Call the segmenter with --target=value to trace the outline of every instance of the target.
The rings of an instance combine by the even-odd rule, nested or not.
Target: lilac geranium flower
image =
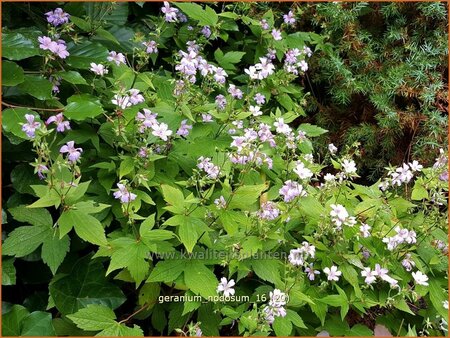
[[[68,153],[68,159],[71,163],[75,163],[79,158],[80,157],[83,150],[82,148],[75,148],[74,141],[70,141],[68,142],[60,148],[60,152],[61,154]]]
[[[117,183],[117,186],[119,190],[113,193],[113,195],[116,199],[120,199],[121,203],[127,203],[131,202],[136,199],[137,195],[128,191],[127,187],[123,184],[119,183]]]
[[[152,134],[160,138],[164,141],[167,141],[169,136],[172,135],[172,131],[168,129],[168,125],[164,123],[159,123],[161,124],[154,124],[150,127],[153,129]]]
[[[23,124],[22,128],[22,132],[23,130],[29,138],[34,138],[35,136],[35,130],[41,126],[41,123],[36,121],[35,120],[35,116],[30,114],[25,114],[25,117],[27,121],[27,123]]]
[[[263,105],[265,102],[265,96],[260,93],[256,93],[254,97],[255,102],[259,105]]]
[[[158,51],[157,46],[157,42],[152,40],[151,41],[147,41],[142,43],[146,48],[146,53],[152,54],[153,53],[157,53]]]
[[[50,47],[53,41],[48,37],[46,36],[37,37],[40,44],[39,47],[40,48],[44,50],[50,50]]]
[[[208,39],[211,35],[211,30],[209,26],[204,26],[201,31],[202,34]]]
[[[55,26],[58,26],[69,22],[70,15],[62,10],[61,8],[57,8],[53,11],[50,11],[44,14],[47,16],[47,22]]]
[[[168,22],[176,22],[178,18],[177,17],[178,9],[171,7],[170,6],[169,2],[165,1],[163,7],[161,7],[161,11],[165,14],[165,21]]]
[[[70,55],[65,44],[65,43],[60,42],[63,40],[59,40],[59,42],[52,41],[49,46],[49,50],[53,53],[57,55],[59,57],[63,59]]]
[[[57,129],[56,127],[57,132],[63,132],[66,130],[71,130],[69,121],[64,121],[64,118],[62,113],[59,113],[59,114],[49,117],[46,122],[46,125],[49,125],[51,123],[55,123],[57,127]]]
[[[177,135],[186,137],[185,136],[189,135],[189,130],[193,129],[192,128],[192,125],[187,124],[187,120],[183,120],[179,128],[176,133]]]
[[[118,53],[114,51],[112,51],[109,53],[109,57],[108,55],[107,60],[111,62],[115,62],[118,67],[121,63],[125,64],[125,57],[122,53]]]

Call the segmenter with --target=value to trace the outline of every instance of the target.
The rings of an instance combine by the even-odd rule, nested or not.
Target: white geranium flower
[[[418,272],[412,272],[412,276],[414,279],[416,284],[419,285],[427,286],[429,285],[427,281],[428,281],[429,278],[424,274],[420,271],[416,271]]]
[[[168,129],[168,125],[164,123],[156,124],[156,123],[151,126],[152,130],[153,128],[152,134],[160,138],[164,141],[166,141],[168,140],[168,136],[172,135],[172,131]]]
[[[227,297],[228,297],[235,294],[235,291],[233,287],[235,284],[234,280],[232,278],[229,282],[225,277],[222,277],[220,282],[217,288],[217,292],[223,292],[224,296]]]
[[[339,280],[339,276],[341,276],[342,272],[338,270],[338,268],[334,265],[329,268],[327,267],[323,269],[323,272],[327,275],[327,279],[330,281],[337,281]]]

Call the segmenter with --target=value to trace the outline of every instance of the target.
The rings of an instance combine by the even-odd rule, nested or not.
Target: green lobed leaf
[[[23,226],[15,229],[10,233],[4,242],[2,248],[2,253],[9,256],[22,257],[27,255],[35,251],[42,243],[46,237],[51,236],[52,232],[52,227],[36,226]]]
[[[15,86],[23,82],[25,78],[24,77],[24,72],[22,68],[14,62],[13,62],[5,60],[2,63],[2,85],[5,86]]]
[[[98,43],[94,43],[89,41],[85,41],[81,43],[76,45],[68,42],[68,51],[71,55],[67,57],[66,62],[67,64],[75,68],[86,69],[90,69],[90,63],[101,63],[105,61],[109,53],[107,48],[102,45]]]
[[[216,25],[218,21],[218,17],[214,10],[210,8],[208,11],[203,9],[200,5],[193,3],[173,3],[178,7],[190,18],[199,21],[199,25],[207,25],[212,27]]]
[[[40,100],[47,100],[52,98],[52,92],[53,84],[48,80],[41,76],[29,75],[24,75],[24,81],[18,85],[18,88],[25,93],[30,95]]]
[[[43,242],[42,248],[41,255],[43,262],[47,264],[54,275],[55,275],[58,268],[63,261],[70,248],[70,238],[66,235],[59,239],[59,231],[57,228],[54,233],[46,238]]]
[[[272,325],[276,335],[279,336],[288,336],[291,334],[292,328],[292,322],[285,316],[286,317],[277,316],[279,317],[275,317],[275,319]]]
[[[65,108],[64,115],[68,118],[79,121],[82,121],[89,118],[93,118],[103,113],[103,108],[98,98],[88,94],[77,94],[72,96],[67,99],[68,104]]]
[[[103,330],[109,327],[114,324],[116,317],[114,311],[110,308],[106,306],[97,304],[89,304],[86,308],[82,308],[73,314],[66,316],[70,319],[80,328],[84,330],[91,331]]]
[[[217,290],[218,282],[216,277],[214,273],[202,263],[197,261],[192,261],[187,263],[186,269],[184,271],[184,278],[186,285],[193,293],[198,294],[205,298],[212,297],[217,295]]]
[[[36,46],[37,42],[34,42],[30,39],[19,33],[9,32],[11,33],[2,33],[2,56],[8,59],[13,60],[20,60],[28,58],[32,56],[39,55],[39,50]]]
[[[68,82],[69,83],[77,85],[77,84],[88,85],[88,84],[85,79],[79,72],[73,71],[67,71],[63,72],[59,72],[54,75],[58,77],[59,77]],[[73,17],[70,18],[73,19]]]
[[[11,309],[6,313],[2,311],[2,336],[20,336],[22,329],[22,323],[23,319],[29,315],[29,311],[25,307],[21,305],[13,305]]]
[[[110,283],[105,277],[105,271],[102,264],[96,260],[91,260],[89,255],[78,260],[74,265],[70,273],[62,277],[56,276],[49,286],[50,295],[53,300],[56,307],[61,313],[66,315],[74,313],[90,304],[100,304],[115,309],[125,302],[126,298],[118,286]]]
[[[9,285],[15,285],[16,283],[16,270],[14,264],[15,259],[13,258],[2,258],[2,285],[8,286]]]
[[[260,196],[263,191],[267,189],[267,186],[264,184],[260,184],[258,185],[245,185],[237,188],[233,195],[228,207],[231,209],[238,208],[243,210],[247,209],[255,203]]]
[[[182,260],[167,260],[158,262],[151,272],[149,278],[148,276],[147,282],[172,282],[182,273],[186,266],[186,262]]]
[[[81,210],[70,209],[63,212],[59,218],[58,223],[60,227],[60,235],[61,237],[68,233],[73,227],[78,236],[88,242],[102,246],[108,245],[106,240],[105,231],[102,225],[99,220],[92,216],[81,211]]]
[[[14,219],[20,222],[27,223],[37,226],[49,227],[53,227],[53,221],[51,216],[48,210],[42,208],[30,209],[26,207],[28,206],[22,205],[12,208],[8,209]]]
[[[55,336],[55,331],[52,322],[52,314],[47,312],[37,311],[33,312],[23,320],[23,324],[21,332],[21,336]]]

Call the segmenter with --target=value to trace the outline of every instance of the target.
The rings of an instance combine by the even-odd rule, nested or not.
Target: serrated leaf
[[[179,225],[178,232],[180,239],[182,243],[185,247],[188,252],[191,253],[201,234],[201,225],[204,224],[202,220],[188,216],[183,216],[183,222]]]
[[[233,195],[228,207],[231,209],[238,208],[243,210],[247,209],[255,203],[260,196],[263,191],[267,189],[267,186],[264,184],[260,184],[258,185],[245,185],[237,188]]]
[[[10,233],[4,242],[2,248],[2,254],[12,256],[18,257],[22,257],[27,255],[33,252],[41,245],[45,238],[52,235],[52,231],[51,227],[35,226],[23,226],[15,229]]]
[[[193,293],[198,294],[205,298],[212,297],[217,295],[217,291],[218,282],[216,277],[214,273],[208,268],[200,262],[192,261],[187,263],[186,269],[184,271],[184,280],[187,286]]]
[[[37,311],[33,312],[23,320],[23,324],[21,332],[21,336],[55,336],[55,331],[52,322],[52,314],[47,312]]]
[[[53,227],[53,221],[51,216],[47,209],[28,209],[26,205],[21,205],[16,207],[8,209],[8,210],[12,215],[14,219],[20,222],[27,223],[37,226],[42,226]]]
[[[302,123],[298,128],[298,130],[300,130],[306,133],[307,137],[314,137],[319,136],[323,134],[328,132],[328,130],[318,127],[318,126],[307,123]]]
[[[70,319],[80,328],[84,330],[91,331],[103,330],[109,327],[115,323],[116,316],[113,310],[103,305],[93,304],[89,304],[87,307],[79,310],[76,313],[66,316]]]
[[[172,282],[177,279],[180,274],[182,273],[186,266],[186,262],[182,260],[167,260],[158,262],[151,272],[150,276],[148,277],[147,282]]]
[[[394,307],[395,307],[400,310],[406,312],[410,314],[415,315],[414,312],[412,312],[410,308],[405,301],[406,300],[400,297],[393,303]]]
[[[123,158],[122,158],[119,169],[119,179],[123,178],[122,177],[127,175],[131,173],[134,169],[135,165],[135,161],[132,157],[128,156],[127,156]]]
[[[273,259],[251,259],[251,265],[253,270],[260,279],[279,285],[282,284],[281,280],[280,271],[281,265],[279,260]]]
[[[272,325],[276,335],[279,336],[288,336],[291,334],[292,330],[292,324],[290,320],[286,317],[277,316],[279,317],[275,317],[275,319]]]
[[[60,239],[59,236],[59,229],[52,235],[47,237],[43,242],[41,255],[43,262],[47,264],[51,270],[54,276],[60,265],[63,261],[66,255],[70,248],[70,238],[66,235]]]
[[[65,315],[74,313],[78,310],[85,307],[90,304],[100,304],[114,309],[120,306],[126,299],[120,288],[113,284],[109,283],[105,277],[105,271],[102,264],[98,261],[92,260],[90,256],[82,258],[75,263],[71,271],[66,276],[58,278],[50,283],[49,288],[51,296],[58,310]]]
[[[122,268],[127,268],[136,284],[139,285],[144,279],[149,269],[149,266],[145,259],[148,258],[148,248],[140,241],[136,241],[132,239],[129,239],[121,247],[114,251],[111,257],[111,261],[107,271],[107,275],[113,271]]]
[[[75,231],[79,237],[93,244],[103,246],[107,245],[107,241],[105,235],[105,231],[101,223],[94,217],[79,210],[71,209],[63,212],[58,221],[60,228],[60,235],[61,237],[68,233],[74,226]]]
[[[200,25],[207,25],[212,27],[216,25],[218,20],[217,14],[212,10],[207,11],[203,9],[200,5],[193,3],[174,3],[174,5],[178,7],[191,19],[198,20]]]
[[[290,320],[296,327],[303,328],[307,328],[299,314],[293,311],[294,310],[287,309],[286,318]]]
[[[6,313],[2,312],[2,336],[21,336],[21,321],[29,315],[29,311],[21,305],[13,305],[10,311]]]
[[[78,200],[85,196],[86,192],[90,185],[91,181],[87,181],[85,182],[80,183],[75,187],[71,187],[70,189],[67,193],[65,199],[66,204],[69,205],[75,204]]]
[[[68,52],[71,54],[66,58],[66,63],[71,66],[77,68],[86,69],[90,69],[90,63],[100,63],[105,61],[109,53],[108,49],[102,45],[98,43],[94,43],[89,41],[85,41],[81,43],[76,45],[69,43],[68,46]]]
[[[184,211],[184,206],[183,208],[184,200],[184,195],[182,191],[178,189],[168,185],[163,185],[161,186],[162,190],[164,199],[168,204],[172,206],[170,210],[174,213],[183,213]]]

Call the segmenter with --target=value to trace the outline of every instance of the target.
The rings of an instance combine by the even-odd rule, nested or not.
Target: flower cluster
[[[290,202],[296,198],[296,197],[300,196],[302,197],[307,195],[307,193],[303,188],[303,186],[296,182],[291,180],[286,180],[282,188],[280,188],[279,192],[283,197],[284,202]]]
[[[46,125],[49,125],[51,123],[55,123],[56,125],[56,131],[59,132],[64,132],[65,130],[69,130],[71,129],[69,121],[65,121],[62,113],[57,114],[57,115],[49,117],[46,122]]]
[[[387,249],[391,251],[395,249],[398,246],[403,243],[413,244],[416,243],[416,232],[413,230],[408,230],[397,226],[393,229],[396,231],[396,235],[395,235],[391,237],[384,237],[382,241],[387,244]]]
[[[197,78],[196,76],[198,71],[204,77],[211,75],[215,82],[219,84],[224,84],[228,75],[224,69],[220,67],[215,66],[207,62],[208,61],[198,54],[198,48],[192,48],[192,44],[190,43],[188,52],[179,51],[180,60],[174,68],[180,73],[182,78],[192,83],[196,82]]]
[[[198,158],[198,162],[197,167],[202,170],[206,173],[208,178],[212,179],[216,179],[219,177],[220,173],[220,168],[216,165],[215,165],[211,162],[211,158],[200,156],[202,157]]]
[[[128,92],[129,93],[120,95],[121,94],[116,94],[111,102],[116,105],[121,109],[125,109],[133,105],[135,105],[144,102],[145,100],[143,96],[138,89],[132,89],[128,90]]]
[[[331,220],[334,224],[336,226],[336,230],[340,230],[342,226],[342,224],[352,227],[356,224],[356,218],[352,216],[349,216],[348,212],[345,207],[339,204],[331,204],[330,206],[332,209],[330,213],[331,219]]]
[[[177,15],[179,11],[175,8],[170,6],[169,2],[166,2],[166,1],[162,4],[165,6],[161,7],[161,10],[164,15],[165,13],[165,21],[168,22],[174,22],[178,21]]]
[[[365,283],[369,285],[375,282],[375,281],[377,277],[384,281],[388,282],[389,283],[391,287],[398,287],[398,281],[394,279],[388,275],[389,270],[380,266],[380,264],[375,264],[375,267],[373,271],[370,267],[368,267],[364,268],[361,272],[361,276],[366,278],[365,279]]]
[[[158,113],[153,113],[148,109],[144,108],[142,113],[138,112],[136,116],[136,120],[140,122],[139,129],[140,133],[144,133],[146,129],[152,129],[152,134],[157,137],[161,138],[163,141],[167,141],[169,136],[171,136],[173,132],[169,128],[167,124],[158,122],[157,119]]]
[[[264,163],[270,168],[272,168],[273,160],[261,150],[262,143],[267,143],[273,148],[275,145],[274,137],[268,125],[262,123],[258,125],[257,129],[251,128],[247,128],[243,130],[244,134],[241,136],[232,136],[233,140],[229,147],[235,148],[234,152],[230,153],[229,157],[232,163],[244,165],[248,163],[253,163],[261,167]],[[238,129],[242,129],[242,124],[235,120],[234,123]],[[231,129],[229,133],[235,134],[237,129]]]
[[[407,164],[403,162],[402,166],[388,172],[389,178],[387,178],[382,182],[380,183],[379,188],[384,191],[389,185],[396,186],[401,186],[402,184],[406,184],[410,182],[413,177],[415,172],[420,172],[423,167],[418,161],[415,160],[411,163]]]
[[[39,47],[43,50],[48,50],[62,59],[64,59],[70,55],[70,54],[67,50],[66,42],[63,40],[59,39],[56,41],[54,41],[50,38],[46,36],[37,37],[40,44]]]
[[[90,63],[91,68],[89,69],[97,75],[104,76],[102,75],[108,74],[108,69],[103,65],[102,64]]]
[[[58,26],[69,22],[70,16],[69,14],[65,12],[60,8],[56,8],[54,11],[50,11],[44,14],[47,16],[47,21],[54,26]]]
[[[288,259],[291,264],[295,266],[303,266],[306,262],[308,258],[314,258],[315,256],[315,246],[308,243],[309,242],[303,241],[302,246],[296,249],[294,249],[290,250],[290,255],[289,253]]]
[[[265,57],[261,57],[259,58],[260,62],[255,64],[256,65],[251,66],[247,69],[244,69],[245,73],[249,75],[250,79],[255,80],[262,80],[273,74],[275,70],[275,66],[269,58]]]
[[[278,289],[274,289],[274,291],[269,293],[269,305],[263,308],[263,314],[265,319],[269,325],[272,325],[276,317],[285,317],[287,313],[285,307],[287,299],[287,295]]]
[[[327,280],[330,281],[338,281],[340,276],[342,275],[342,272],[338,270],[337,266],[334,266],[334,265],[329,268],[330,267],[325,267],[323,270],[324,274],[328,275],[327,276]]]
[[[305,73],[308,69],[308,63],[304,60],[305,56],[312,56],[311,48],[305,46],[304,50],[300,50],[297,48],[291,49],[287,51],[285,55],[284,68],[286,71],[295,75],[298,75],[300,70]]]
[[[280,214],[280,210],[277,207],[276,203],[269,201],[267,202],[262,203],[260,210],[257,212],[257,216],[262,220],[268,220],[268,221],[276,219]]]
[[[156,41],[150,40],[152,41],[147,41],[142,43],[146,48],[146,53],[152,54],[153,53],[158,53],[158,51],[157,46],[158,46]]]

